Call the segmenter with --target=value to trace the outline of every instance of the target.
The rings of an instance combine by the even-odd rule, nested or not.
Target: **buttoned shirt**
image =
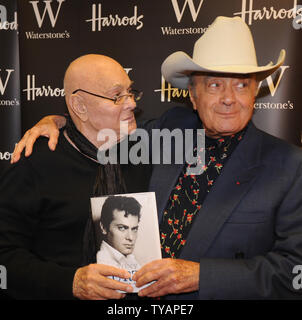
[[[125,279],[120,278],[111,276],[109,278],[123,282],[129,284],[133,287],[133,292],[138,292],[139,289],[135,286],[135,282],[132,280],[132,277],[136,271],[140,268],[140,265],[133,254],[130,254],[126,256],[124,255],[104,241],[103,240],[100,249],[97,253],[96,259],[98,264],[104,264],[127,270],[131,274],[131,278]]]

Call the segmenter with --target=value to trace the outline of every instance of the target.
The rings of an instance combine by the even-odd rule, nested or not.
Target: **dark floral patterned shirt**
[[[185,244],[190,228],[194,221],[195,216],[198,214],[207,195],[210,191],[216,179],[221,172],[231,154],[243,137],[245,130],[243,130],[234,135],[217,139],[205,138],[205,162],[203,174],[198,175],[187,175],[187,164],[180,175],[176,184],[170,195],[167,206],[164,212],[162,221],[160,225],[160,238],[163,258],[177,258]],[[195,152],[197,152],[195,147]]]

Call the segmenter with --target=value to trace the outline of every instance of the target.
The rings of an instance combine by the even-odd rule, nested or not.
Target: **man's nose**
[[[130,95],[125,99],[127,99],[125,104],[127,109],[134,110],[136,107],[136,102],[134,98],[135,97]]]
[[[133,231],[129,230],[127,230],[126,237],[127,240],[133,241],[133,237],[134,239],[133,235]]]
[[[222,98],[221,99],[223,104],[227,106],[228,106],[232,105],[235,101],[235,94],[234,89],[231,85],[227,85],[224,90],[222,94]]]

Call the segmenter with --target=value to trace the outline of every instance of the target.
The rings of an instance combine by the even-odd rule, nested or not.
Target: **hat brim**
[[[267,77],[275,71],[284,63],[285,57],[285,51],[283,48],[280,52],[278,60],[276,64],[274,64],[271,62],[265,66],[239,65],[202,66],[194,62],[192,58],[185,53],[180,51],[174,53],[167,57],[163,63],[161,69],[162,74],[165,80],[170,83],[174,86],[178,88],[184,89],[188,88],[189,80],[190,75],[194,72],[203,72],[233,74],[256,74],[257,80],[261,81]]]

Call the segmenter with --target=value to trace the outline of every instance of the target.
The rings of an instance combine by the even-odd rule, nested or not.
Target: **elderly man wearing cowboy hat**
[[[296,275],[293,271],[296,265],[302,265],[302,153],[299,149],[256,128],[251,121],[254,103],[258,88],[258,82],[277,70],[284,61],[285,53],[282,49],[277,63],[258,67],[253,39],[248,26],[239,18],[218,17],[194,46],[193,58],[182,52],[173,53],[162,63],[162,73],[166,80],[176,87],[189,90],[193,111],[180,107],[171,109],[152,124],[153,128],[205,129],[206,136],[205,171],[199,175],[186,175],[187,164],[154,165],[149,190],[156,191],[163,259],[144,265],[133,277],[138,287],[150,282],[155,282],[139,292],[140,296],[156,297],[163,296],[173,299],[277,299],[298,298],[302,296],[295,283]],[[53,120],[48,118],[30,136],[28,132],[17,148],[18,153],[27,143],[27,155],[32,150],[32,141],[46,130],[51,137],[56,137]]]

